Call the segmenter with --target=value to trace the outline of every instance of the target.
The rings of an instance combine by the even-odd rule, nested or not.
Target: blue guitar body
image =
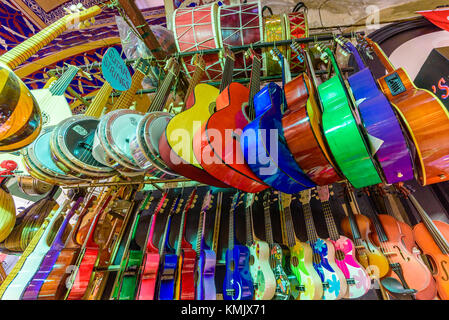
[[[245,127],[241,136],[241,144],[243,153],[248,164],[252,171],[263,181],[275,189],[285,193],[292,194],[310,188],[315,187],[315,185],[303,172],[298,166],[286,144],[282,123],[282,113],[281,108],[284,94],[281,88],[275,83],[269,83],[255,95],[254,102],[256,118]]]
[[[200,256],[198,260],[198,275],[196,289],[196,300],[215,300],[216,298],[215,275],[216,255],[213,250],[202,250]]]
[[[172,252],[176,251],[170,246],[169,242],[169,238],[167,235],[165,243],[165,254],[161,260],[162,262],[159,268],[159,283],[158,300],[174,300],[175,279],[175,275],[178,261],[178,256]],[[171,216],[169,218],[170,220],[168,229],[167,234],[171,233],[170,232]]]
[[[253,283],[249,268],[249,260],[250,254],[249,249],[245,246],[239,245],[235,245],[233,250],[227,250],[226,255],[226,273],[223,285],[223,296],[224,300],[252,300],[254,291]]]

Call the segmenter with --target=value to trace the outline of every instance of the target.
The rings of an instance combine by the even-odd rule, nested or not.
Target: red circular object
[[[1,162],[0,167],[1,167],[9,171],[14,171],[18,166],[18,165],[15,161],[11,160],[5,160]]]

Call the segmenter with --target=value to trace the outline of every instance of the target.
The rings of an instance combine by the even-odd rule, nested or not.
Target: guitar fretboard
[[[269,205],[265,207],[264,208],[265,229],[265,232],[267,243],[271,245],[272,244],[274,243],[273,235],[272,231],[271,220],[270,208]]]
[[[86,116],[91,116],[97,118],[101,116],[103,110],[106,105],[113,90],[112,86],[106,81],[105,81],[101,88],[94,98],[84,114]]]
[[[214,226],[214,230],[212,244],[212,250],[216,253],[217,253],[218,247],[218,242],[220,227],[221,212],[222,204],[223,192],[219,192],[217,198],[217,204],[215,216]]]
[[[302,205],[304,214],[304,218],[305,220],[308,239],[311,243],[315,243],[317,241],[318,237],[315,227],[313,218],[311,208],[309,203],[303,203]]]
[[[328,231],[330,239],[331,239],[335,241],[339,239],[339,233],[333,216],[329,201],[322,201],[321,203]]]

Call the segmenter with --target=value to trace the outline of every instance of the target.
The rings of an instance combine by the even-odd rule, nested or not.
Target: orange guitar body
[[[377,234],[373,234],[373,240],[375,244],[382,248],[383,253],[388,256],[391,264],[398,263],[401,267],[403,276],[405,281],[410,288],[417,290],[415,297],[420,300],[432,300],[436,295],[436,285],[429,270],[418,256],[418,253],[413,254],[409,248],[413,248],[414,244],[413,232],[409,226],[404,223],[400,223],[391,216],[382,214],[378,216],[388,238],[388,241],[380,242]],[[395,278],[401,282],[401,280],[393,270],[390,270],[387,276]]]
[[[203,168],[211,175],[230,186],[246,192],[256,193],[268,188],[250,169],[246,162],[239,142],[240,134],[248,122],[243,113],[244,107],[248,104],[249,89],[241,84],[233,82],[224,90],[219,95],[216,100],[216,110],[201,128],[201,132],[197,133],[194,140],[194,150],[195,156]],[[235,129],[236,133],[232,134]]]
[[[443,300],[449,300],[449,256],[443,254],[433,238],[423,223],[419,223],[413,227],[413,234],[418,245],[421,249],[430,259],[435,271],[433,275],[435,280],[439,297]],[[433,222],[446,241],[449,241],[449,225],[440,221],[433,220]]]
[[[369,218],[358,213],[355,217],[358,228],[359,228],[361,237],[364,241],[366,249],[368,261],[364,261],[358,257],[357,258],[362,266],[366,269],[370,269],[377,268],[378,272],[378,278],[382,278],[389,272],[390,268],[388,261],[381,251],[372,243],[371,238],[373,227],[371,222]],[[353,238],[350,223],[348,217],[345,217],[341,222],[341,227],[344,234],[348,237]],[[372,273],[368,272],[370,274]]]
[[[416,168],[418,169],[418,174],[419,180],[422,185],[427,185],[449,180],[449,163],[446,158],[449,153],[449,118],[449,113],[437,97],[427,90],[417,88],[410,79],[406,72],[401,68],[395,71],[401,79],[406,91],[394,96],[392,94],[385,79],[392,74],[378,79],[381,89],[399,114],[402,121],[415,145],[417,152]]]

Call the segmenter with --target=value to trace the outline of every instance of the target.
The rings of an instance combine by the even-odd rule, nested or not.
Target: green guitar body
[[[382,182],[376,169],[367,144],[362,136],[362,133],[356,121],[357,111],[352,109],[347,95],[341,79],[337,75],[318,86],[318,91],[323,107],[322,123],[325,136],[332,154],[338,166],[344,175],[355,188],[361,188],[367,186],[374,185]]]
[[[293,272],[291,268],[291,265],[290,260],[291,256],[290,251],[288,247],[283,245],[279,245],[282,249],[282,267],[287,276],[290,283],[290,300],[298,300],[300,296],[301,289],[300,284],[296,276]]]
[[[119,300],[135,300],[135,297],[137,289],[137,281],[138,275],[137,271],[140,266],[142,262],[143,255],[142,251],[130,250],[129,253],[129,258],[126,269],[128,273],[125,271],[120,292]]]

